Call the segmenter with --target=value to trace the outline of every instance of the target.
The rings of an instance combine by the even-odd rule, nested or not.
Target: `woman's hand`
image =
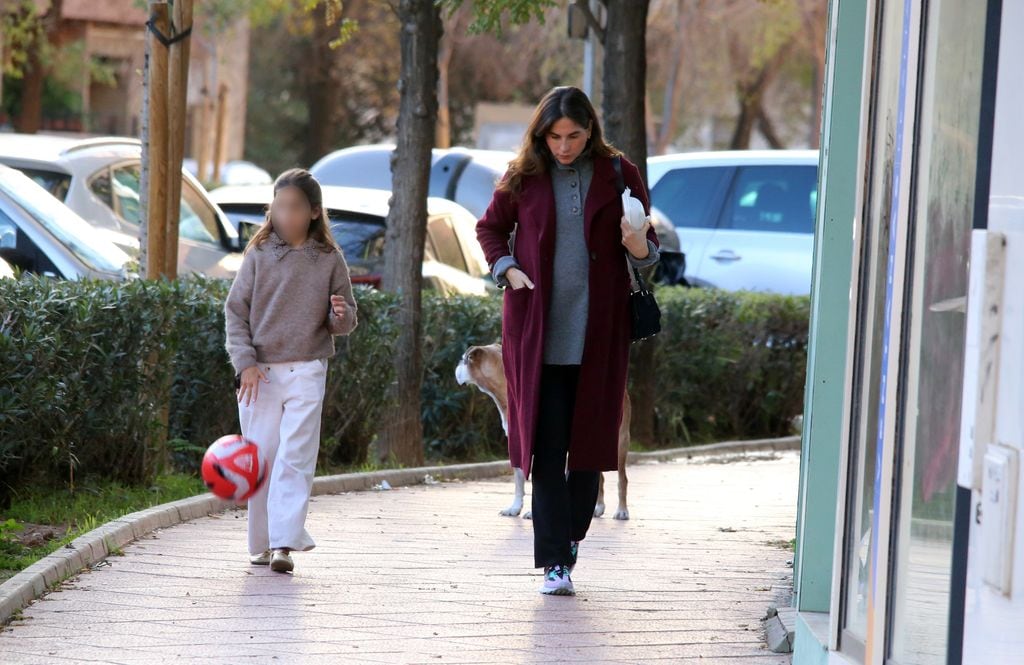
[[[623,216],[620,225],[622,236],[622,243],[633,257],[637,259],[643,259],[647,257],[650,251],[648,246],[647,233],[651,226],[650,218],[648,217],[644,224],[638,229],[634,229],[625,216]]]
[[[505,272],[505,278],[514,291],[525,287],[529,289],[534,289],[534,284],[520,268],[512,267]]]
[[[331,309],[335,317],[342,319],[346,316],[348,309],[348,305],[343,296],[335,295],[330,296]]]
[[[265,375],[258,366],[251,366],[242,371],[240,379],[240,388],[237,393],[238,401],[240,404],[245,398],[245,405],[248,406],[257,400],[260,382],[269,383],[269,379]]]

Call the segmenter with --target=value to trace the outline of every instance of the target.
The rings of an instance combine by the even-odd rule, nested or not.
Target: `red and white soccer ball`
[[[228,435],[220,438],[211,444],[204,456],[201,467],[201,471],[204,482],[212,493],[220,498],[242,502],[248,500],[262,485],[266,477],[266,462],[255,443],[238,435]]]

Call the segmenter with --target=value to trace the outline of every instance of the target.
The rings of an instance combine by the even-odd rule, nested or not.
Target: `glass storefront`
[[[870,661],[883,641],[886,661],[898,665],[945,664],[964,338],[967,267],[974,200],[985,29],[986,3],[929,0],[913,15],[903,0],[875,1],[867,71],[872,72],[865,140],[865,171],[852,313],[854,320],[845,530],[843,540],[839,650],[859,661]],[[903,132],[911,136],[898,160],[901,66],[907,66]],[[883,411],[887,387],[896,381],[896,400]],[[898,218],[905,245],[889,225]],[[890,328],[884,326],[888,294],[891,308]],[[890,281],[901,266],[906,271],[901,279]],[[891,466],[892,480],[883,475],[883,465]],[[901,193],[898,177],[911,181]],[[904,196],[906,210],[894,210]],[[883,366],[887,346],[891,362]]]
[[[904,368],[900,386],[900,421],[894,450],[896,457],[888,630],[889,662],[905,665],[945,665],[946,653],[960,411],[964,354],[968,261],[975,193],[986,10],[986,3],[954,0],[932,0],[925,5],[916,124],[915,159],[908,245],[908,294],[902,350]]]
[[[884,340],[883,329],[891,216],[893,171],[896,143],[900,63],[902,2],[891,1],[876,3],[873,58],[869,66],[874,70],[869,136],[869,166],[865,185],[858,281],[853,365],[850,451],[844,562],[845,591],[843,605],[841,649],[852,655],[862,655],[867,634],[868,594],[875,488],[879,406]]]

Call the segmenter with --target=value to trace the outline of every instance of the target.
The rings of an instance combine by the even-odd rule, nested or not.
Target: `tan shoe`
[[[270,564],[270,567],[272,571],[281,573],[290,572],[294,569],[294,564],[288,550],[284,549],[275,549],[273,553]]]
[[[264,552],[258,555],[254,555],[250,556],[250,563],[253,565],[268,565],[271,563],[272,555],[272,550],[265,550]]]

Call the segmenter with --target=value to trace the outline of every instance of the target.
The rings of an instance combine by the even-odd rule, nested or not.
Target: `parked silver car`
[[[733,151],[668,155],[648,159],[648,172],[652,203],[674,223],[686,261],[686,278],[691,284],[733,290],[752,290],[801,295],[810,293],[813,252],[813,235],[817,193],[818,152],[811,150]]]
[[[112,236],[128,254],[137,255],[140,229],[141,143],[136,139],[114,137],[87,139],[60,136],[7,134],[0,133],[0,163],[22,171],[94,226],[116,233]],[[179,273],[200,273],[216,277],[232,277],[238,269],[241,259],[237,235],[234,228],[211,201],[201,184],[184,170],[180,210]]]
[[[430,197],[427,202],[428,214],[423,273],[425,287],[447,294],[483,294],[497,290],[489,276],[484,256],[475,236],[475,217],[464,208],[446,199]],[[390,207],[390,192],[377,189],[323,186],[324,203],[331,225],[332,234],[342,249],[350,266],[353,281],[379,287],[382,278],[385,223]],[[209,194],[235,225],[244,243],[264,220],[267,207],[273,199],[273,186],[222,187],[212,190]]]
[[[126,267],[131,258],[75,213],[22,173],[0,165],[0,260],[25,272],[51,277],[75,280],[87,278],[122,280],[129,276]]]

